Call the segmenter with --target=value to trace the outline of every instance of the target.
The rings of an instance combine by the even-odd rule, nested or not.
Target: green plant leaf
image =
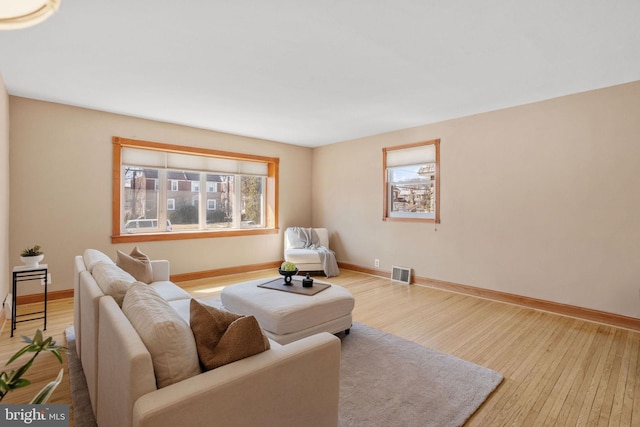
[[[23,341],[28,344],[22,348],[11,357],[5,366],[13,362],[21,356],[28,352],[34,353],[32,357],[26,363],[16,370],[11,370],[8,374],[5,370],[0,373],[0,401],[10,391],[32,384],[29,380],[22,378],[22,377],[32,365],[37,356],[43,351],[52,352],[62,365],[63,361],[60,350],[66,348],[56,344],[52,336],[44,339],[42,332],[38,329],[32,339],[22,335]],[[61,370],[56,380],[48,384],[34,399],[35,403],[45,402],[60,382],[63,374],[63,370]]]
[[[9,391],[9,387],[6,381],[6,377],[3,372],[3,377],[0,377],[0,393],[4,394],[5,393]]]
[[[31,351],[32,346],[30,345],[28,345],[19,350],[18,352],[13,355],[5,365],[5,366],[10,364],[25,353]]]
[[[17,371],[13,372],[11,378],[20,378],[31,366],[39,353],[36,353],[26,364],[20,367]]]
[[[62,357],[60,353],[57,349],[53,350],[50,350],[50,352],[54,354],[60,363],[61,365],[63,362]]]
[[[37,329],[33,340],[33,343],[39,346],[40,347],[42,347],[43,342],[43,338],[42,331],[39,329]]]
[[[29,380],[20,378],[21,379],[18,379],[11,384],[10,387],[12,390],[30,385],[31,383]]]
[[[64,368],[59,371],[57,378],[53,381],[49,383],[31,400],[30,404],[42,404],[46,403],[55,390],[58,385],[59,385],[61,381],[63,376]]]

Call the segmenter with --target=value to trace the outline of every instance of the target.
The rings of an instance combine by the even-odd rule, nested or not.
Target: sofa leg
[[[343,332],[345,332],[345,335],[349,335],[350,333],[350,329],[351,328],[347,329]]]

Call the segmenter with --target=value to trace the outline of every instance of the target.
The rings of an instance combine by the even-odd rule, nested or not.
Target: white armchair
[[[284,235],[284,260],[295,263],[300,271],[324,271],[320,250],[300,247],[299,240],[293,232],[294,228],[286,228]],[[312,240],[317,240],[317,245],[329,249],[329,236],[327,228],[312,228]]]

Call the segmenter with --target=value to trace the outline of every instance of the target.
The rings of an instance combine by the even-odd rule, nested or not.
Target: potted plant
[[[21,252],[20,257],[21,261],[28,267],[38,267],[40,261],[44,258],[44,254],[41,250],[41,245],[35,245],[34,247],[25,249]]]
[[[30,381],[22,377],[32,365],[37,356],[43,351],[52,353],[62,365],[63,361],[59,350],[65,349],[65,347],[58,346],[52,337],[44,338],[41,331],[38,328],[33,339],[23,336],[22,338],[27,344],[9,359],[7,366],[25,353],[35,353],[27,362],[17,370],[5,371],[0,372],[0,401],[11,391],[31,384]],[[33,404],[45,404],[62,379],[64,368],[62,368],[55,380],[46,385],[42,390],[34,396],[30,403]]]

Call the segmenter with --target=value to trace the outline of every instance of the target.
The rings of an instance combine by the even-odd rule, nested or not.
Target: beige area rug
[[[365,325],[354,323],[350,335],[341,335],[342,343],[339,423],[341,427],[364,426],[432,426],[442,427],[463,425],[503,380],[503,376],[497,372],[433,350]]]
[[[342,342],[339,422],[340,427],[365,426],[442,427],[451,426],[461,426],[475,412],[502,381],[502,375],[491,370],[433,350],[359,323],[354,323],[349,335],[339,334]],[[74,420],[75,427],[94,427],[95,423],[81,366],[76,354],[73,328],[68,328],[67,333],[68,360],[71,385]]]
[[[73,412],[74,427],[96,427],[97,425],[92,408],[88,392],[87,385],[81,363],[78,357],[75,342],[75,335],[73,326],[65,329],[68,368]]]

